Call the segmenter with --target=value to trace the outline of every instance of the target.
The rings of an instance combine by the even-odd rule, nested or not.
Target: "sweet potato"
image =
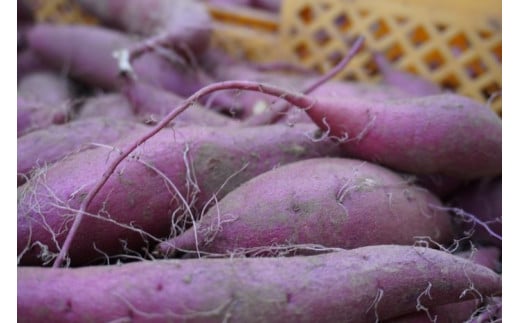
[[[17,81],[19,81],[26,75],[36,72],[44,71],[50,69],[34,52],[26,48],[17,54]]]
[[[70,107],[66,103],[58,105],[50,105],[43,103],[36,102],[32,100],[27,100],[19,96],[17,97],[17,136],[20,137],[36,130],[43,129],[53,124],[62,124],[68,121],[70,117]]]
[[[116,27],[131,33],[138,34],[152,38],[145,41],[152,46],[163,45],[171,46],[181,52],[189,51],[188,55],[199,56],[208,48],[212,29],[212,23],[211,18],[204,5],[197,1],[173,0],[150,0],[146,1],[138,0],[75,0],[87,10],[109,26]]]
[[[64,123],[70,119],[72,107],[72,99],[74,95],[73,86],[71,82],[67,78],[48,70],[28,74],[21,78],[18,84],[17,92],[18,96],[17,109],[17,129],[18,137],[36,130],[42,129],[54,124]]]
[[[437,306],[455,301],[473,299],[478,295],[493,296],[501,294],[501,277],[491,270],[448,253],[427,248],[405,246],[379,245],[319,255],[294,257],[167,260],[124,264],[117,266],[98,266],[78,268],[58,268],[18,267],[18,322],[50,321],[55,322],[127,321],[138,322],[346,322],[356,323],[386,320],[414,310],[418,303],[424,306]]]
[[[493,305],[497,302],[495,298],[483,298],[481,299],[467,300],[467,301],[451,303],[429,308],[425,307],[418,307],[416,312],[386,321],[385,323],[423,323],[440,322],[451,323],[470,322],[471,317],[475,314],[477,314],[487,306]],[[466,252],[454,253],[457,256],[469,259],[474,263],[495,270],[500,251],[498,248],[490,247],[485,247]]]
[[[70,81],[65,77],[50,71],[39,71],[24,76],[18,84],[18,96],[22,97],[26,100],[35,102],[44,105],[53,106],[65,104],[73,98],[73,87]]]
[[[86,209],[85,220],[71,246],[70,255],[73,264],[86,263],[105,254],[113,256],[126,250],[140,250],[171,235],[171,231],[183,226],[185,221],[201,212],[205,205],[224,196],[233,189],[251,178],[280,165],[303,159],[329,155],[341,156],[339,146],[331,141],[313,141],[308,134],[317,128],[313,125],[299,125],[291,128],[281,125],[252,128],[230,128],[188,127],[176,129],[164,129],[142,146],[116,169],[116,176],[108,177],[107,166],[115,159],[120,157],[119,150],[133,143],[131,139],[115,144],[113,150],[105,148],[87,150],[55,163],[39,176],[31,178],[27,183],[19,187],[18,214],[18,253],[21,265],[38,264],[51,260],[62,244],[79,207],[93,187],[102,178],[109,179]]]
[[[501,176],[493,178],[483,178],[462,189],[453,196],[450,202],[454,212],[459,215],[456,220],[461,236],[471,235],[472,240],[481,243],[494,245],[498,247],[502,247],[502,181]]]
[[[138,121],[139,119],[134,110],[133,106],[123,94],[115,92],[113,93],[107,93],[85,98],[83,104],[80,106],[79,111],[75,119],[85,119],[101,117],[110,118],[120,120]]]
[[[112,120],[105,118],[89,118],[84,120],[72,121],[62,125],[51,126],[41,130],[35,131],[17,139],[17,169],[18,175],[27,178],[30,171],[36,168],[47,166],[75,152],[89,148],[94,148],[89,144],[108,144],[138,132],[144,132],[147,128],[145,125],[134,122],[119,120]]]
[[[235,89],[256,91],[280,97],[294,105],[305,110],[314,122],[329,135],[342,141],[345,152],[353,157],[379,163],[400,171],[418,174],[440,174],[462,179],[473,179],[483,176],[492,176],[501,174],[502,131],[501,120],[493,111],[482,104],[469,98],[451,93],[398,100],[388,100],[383,102],[346,97],[342,98],[314,97],[283,90],[275,86],[244,81],[229,81],[210,85],[196,92],[191,99],[196,98],[221,90]],[[171,119],[189,106],[190,99],[170,114]]]
[[[149,139],[201,97],[220,90],[235,89],[256,91],[278,96],[306,111],[316,124],[327,131],[326,134],[342,141],[345,153],[358,158],[379,163],[402,171],[423,174],[439,174],[462,178],[473,178],[486,174],[501,174],[501,120],[488,108],[466,97],[450,94],[384,102],[371,102],[366,100],[322,98],[318,101],[314,98],[297,93],[282,90],[275,86],[245,81],[230,81],[212,84],[201,89],[172,111],[148,133],[137,139],[108,166],[106,176],[100,179],[88,193],[80,208],[64,245],[54,265],[55,267],[60,265],[83,218],[83,213],[97,193],[101,190],[116,168],[130,153]],[[466,132],[473,134],[467,137]]]
[[[131,83],[124,87],[123,91],[133,106],[136,114],[145,120],[152,122],[156,122],[160,120],[170,112],[172,108],[181,103],[185,99],[172,93],[158,88],[142,82],[137,81]],[[210,109],[207,109],[199,105],[185,111],[178,116],[175,120],[175,124],[189,125],[216,126],[237,126],[239,122]]]
[[[463,187],[466,181],[456,178],[443,175],[433,174],[416,175],[412,174],[403,174],[404,177],[416,184],[420,186],[424,187],[436,195],[443,200],[447,199],[460,188]]]
[[[67,26],[61,25],[39,24],[29,31],[28,36],[29,47],[47,63],[55,68],[60,69],[66,68],[70,76],[79,80],[91,86],[109,90],[114,90],[119,88],[122,82],[119,76],[120,70],[117,60],[113,56],[114,51],[132,47],[137,42],[125,34],[112,30],[96,26],[75,25]],[[148,53],[136,59],[133,63],[133,68],[140,80],[168,90],[181,95],[189,95],[203,86],[196,70],[178,63],[169,60],[157,53]]]
[[[206,213],[198,223],[180,235],[159,245],[158,250],[165,255],[176,249],[191,252],[227,253],[264,251],[268,255],[272,249],[287,246],[313,244],[327,247],[348,249],[377,244],[414,244],[418,237],[427,236],[440,243],[448,243],[453,237],[449,212],[435,211],[429,205],[442,205],[436,197],[423,189],[403,181],[399,175],[383,167],[363,161],[345,158],[314,158],[288,164],[255,177],[228,194]]]

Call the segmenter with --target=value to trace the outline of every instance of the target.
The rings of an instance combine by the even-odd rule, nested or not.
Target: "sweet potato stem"
[[[88,193],[80,205],[77,214],[67,235],[60,251],[53,264],[54,268],[60,267],[65,259],[74,237],[84,216],[86,210],[93,199],[116,169],[119,164],[131,153],[138,147],[157,133],[172,121],[177,116],[196,102],[202,97],[215,91],[232,89],[254,91],[260,92],[279,97],[296,106],[303,108],[311,107],[315,103],[313,99],[300,93],[288,91],[272,85],[257,82],[243,81],[227,81],[209,85],[199,90],[179,106],[171,111],[168,115],[151,130],[147,133],[138,139],[125,149],[121,151],[120,155],[111,163],[101,178]]]
[[[302,94],[309,94],[334,77],[345,68],[354,57],[360,50],[364,42],[364,36],[359,36],[350,50],[344,58],[335,66],[325,74],[302,90]],[[273,123],[279,120],[283,114],[288,110],[290,106],[285,101],[281,101],[276,104],[268,111],[259,115],[251,117],[250,119],[246,121],[246,125],[253,126]]]

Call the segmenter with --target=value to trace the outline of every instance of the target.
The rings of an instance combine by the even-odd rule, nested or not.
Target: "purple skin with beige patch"
[[[201,220],[180,235],[160,244],[157,249],[161,254],[170,255],[176,250],[193,253],[216,254],[256,253],[265,255],[276,254],[278,248],[285,246],[289,249],[299,245],[319,245],[324,247],[349,249],[363,246],[381,244],[412,244],[423,237],[439,243],[449,243],[454,237],[449,214],[430,207],[443,205],[434,195],[419,187],[402,180],[400,176],[389,169],[363,161],[344,158],[313,158],[282,166],[260,175],[246,182],[227,195],[208,211]]]
[[[300,125],[291,128],[283,125],[274,125],[254,128],[187,127],[163,130],[144,144],[120,165],[86,210],[91,216],[86,216],[73,242],[69,255],[73,264],[84,264],[106,255],[115,256],[126,249],[139,251],[171,235],[177,224],[188,220],[188,209],[192,211],[194,218],[209,203],[224,196],[239,185],[252,178],[275,167],[302,159],[324,156],[342,156],[341,148],[330,140],[315,142],[308,136],[317,129],[314,125]],[[112,148],[100,148],[87,150],[55,163],[37,177],[33,177],[18,189],[18,245],[19,265],[38,265],[50,260],[39,256],[52,256],[63,242],[71,222],[77,214],[77,209],[90,189],[105,173],[107,165],[118,156],[118,150],[132,143],[133,138],[114,144]],[[137,229],[127,227],[131,222]]]

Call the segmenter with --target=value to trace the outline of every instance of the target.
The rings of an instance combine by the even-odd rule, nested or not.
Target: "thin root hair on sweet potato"
[[[275,125],[256,127],[205,127],[195,126],[164,129],[126,157],[89,205],[83,211],[87,219],[67,252],[74,265],[89,263],[94,258],[101,255],[92,246],[110,255],[123,253],[119,239],[126,240],[128,249],[141,250],[152,246],[157,241],[128,227],[132,225],[161,241],[179,231],[184,231],[202,212],[242,183],[273,168],[298,160],[323,156],[342,156],[340,146],[329,140],[314,142],[308,138],[307,133],[318,129],[314,124],[289,126]],[[76,153],[47,167],[44,171],[19,187],[18,206],[18,252],[26,254],[21,259],[20,265],[34,265],[42,262],[39,258],[40,248],[35,242],[48,246],[48,251],[56,254],[63,249],[63,244],[79,209],[88,194],[105,174],[106,167],[121,156],[140,134],[136,132],[131,137],[105,146]],[[28,244],[30,251],[21,250]]]
[[[236,254],[237,250],[259,252],[259,248],[264,248],[268,256],[276,250],[268,251],[273,244],[287,247],[304,244],[315,244],[330,248],[350,249],[368,245],[387,244],[414,244],[417,236],[426,236],[440,244],[450,243],[454,236],[449,213],[428,207],[432,205],[442,206],[439,200],[431,193],[417,186],[409,184],[393,171],[372,163],[348,158],[313,158],[284,165],[255,177],[229,193],[205,213],[202,218],[186,231],[170,240],[160,244],[157,249],[159,254],[169,255],[176,251],[219,254]],[[298,176],[308,173],[313,176]]]
[[[350,322],[354,323],[383,321],[413,312],[418,305],[429,308],[455,302],[501,295],[501,277],[489,269],[443,251],[409,246],[378,245],[311,256],[260,258],[197,259],[143,261],[113,266],[95,266],[76,268],[60,268],[18,267],[18,318],[21,323],[42,320],[52,322],[127,321],[238,322]]]

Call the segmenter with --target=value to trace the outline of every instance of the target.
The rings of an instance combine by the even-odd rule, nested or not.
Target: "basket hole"
[[[455,75],[451,74],[450,74],[441,81],[441,86],[443,89],[450,90],[455,92],[460,86],[460,82],[458,78]]]
[[[364,70],[366,75],[370,76],[374,76],[378,74],[379,72],[378,66],[372,58],[371,58],[364,63],[366,64],[363,64],[363,70]]]
[[[57,4],[56,10],[61,13],[66,13],[70,12],[74,9],[71,3],[65,1]]]
[[[465,69],[466,73],[470,78],[475,79],[479,77],[483,74],[487,72],[487,68],[484,64],[479,58],[476,58],[472,60],[467,64],[465,64]]]
[[[409,35],[409,38],[414,46],[417,47],[421,46],[423,44],[429,40],[430,38],[429,34],[423,26],[418,26],[411,31]]]
[[[295,48],[295,52],[298,56],[302,60],[310,56],[310,51],[308,46],[304,43],[299,43]]]
[[[309,6],[304,6],[298,13],[298,14],[301,20],[306,24],[310,24],[314,19],[314,14],[312,8]]]
[[[398,16],[396,17],[395,18],[395,19],[397,23],[397,24],[402,25],[406,25],[408,23],[409,19],[407,17],[403,16]]]
[[[331,66],[335,66],[342,60],[343,56],[343,55],[341,52],[337,51],[333,51],[333,52],[327,55],[327,59]]]
[[[289,35],[292,36],[296,36],[298,33],[298,29],[294,26],[292,26],[289,30]]]
[[[319,74],[323,73],[323,69],[321,68],[319,64],[314,64],[311,68],[313,71]]]
[[[469,48],[472,46],[466,36],[462,33],[459,33],[449,41],[449,45],[452,53],[455,57],[459,56]]]
[[[417,69],[414,65],[410,65],[406,66],[404,70],[409,73],[414,74],[418,74]]]
[[[339,30],[344,32],[350,28],[352,24],[349,18],[346,14],[339,14],[334,20],[334,24]]]
[[[314,33],[314,39],[317,43],[318,44],[322,46],[325,45],[331,41],[331,38],[327,31],[323,29],[320,29]]]
[[[478,33],[479,37],[484,40],[487,39],[488,39],[494,34],[488,30],[479,30]]]
[[[423,59],[426,65],[430,71],[434,71],[441,67],[445,62],[445,60],[441,54],[438,50],[433,50],[426,54]]]
[[[347,73],[344,79],[347,81],[354,81],[352,82],[358,81],[358,77],[353,73]]]
[[[501,63],[502,51],[501,43],[492,48],[492,53],[494,57],[497,62]]]
[[[435,24],[435,26],[436,30],[440,33],[442,33],[447,29],[447,25],[439,23]]]
[[[494,93],[502,91],[501,90],[501,85],[496,82],[492,82],[482,88],[481,91],[482,95],[486,98],[484,99],[489,99]]]
[[[385,55],[388,60],[393,63],[398,61],[404,55],[404,51],[402,47],[399,43],[396,43],[392,45],[385,51]]]
[[[390,29],[385,21],[381,19],[378,19],[378,20],[371,24],[369,28],[370,31],[374,37],[374,38],[378,40],[390,34]]]

